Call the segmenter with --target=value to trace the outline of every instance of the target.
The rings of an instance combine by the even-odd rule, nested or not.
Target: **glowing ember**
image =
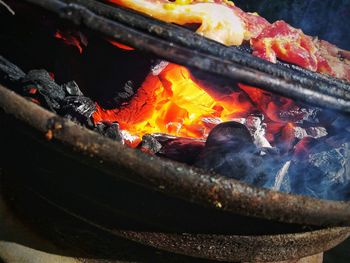
[[[129,51],[133,50],[135,49],[131,47],[120,43],[116,41],[110,40],[107,41],[110,42],[112,45],[124,50]]]
[[[105,110],[97,105],[97,110],[93,116],[95,123],[102,121],[119,122],[121,129],[126,130],[131,134],[139,136],[150,133],[165,133],[178,136],[198,138],[205,138],[213,126],[219,122],[227,121],[249,110],[253,106],[247,101],[240,102],[236,97],[240,94],[235,92],[228,96],[220,97],[214,94],[209,94],[208,88],[195,79],[185,67],[173,64],[169,64],[157,75],[150,73],[137,93],[130,102],[117,109],[109,110]],[[214,125],[210,125],[210,120],[213,120]]]
[[[63,40],[65,44],[70,45],[76,47],[79,51],[80,54],[82,54],[84,45],[86,48],[87,44],[87,41],[85,37],[82,33],[78,32],[63,32],[59,30],[53,35],[58,39],[59,39]]]

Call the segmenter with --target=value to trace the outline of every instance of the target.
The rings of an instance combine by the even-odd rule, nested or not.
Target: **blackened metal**
[[[275,77],[280,77],[287,80],[300,83],[305,86],[315,87],[315,81],[321,83],[320,90],[325,86],[322,92],[330,92],[329,86],[331,85],[349,91],[350,87],[347,83],[329,76],[309,71],[297,66],[280,62],[279,65],[283,65],[284,67],[272,64],[251,55],[251,49],[247,45],[227,47],[214,41],[202,37],[184,28],[147,17],[133,12],[117,6],[112,7],[92,0],[68,0],[65,2],[82,4],[97,14],[111,18],[126,25],[143,30],[167,40],[195,50],[198,50],[245,66],[250,67]],[[343,92],[338,92],[334,90],[329,94],[344,96]]]
[[[293,71],[288,71],[286,67],[275,65],[252,57],[248,59],[248,55],[241,53],[229,52],[232,48],[225,48],[226,52],[233,54],[240,54],[237,62],[233,62],[220,56],[215,56],[209,53],[203,53],[199,48],[198,50],[170,42],[150,34],[97,15],[85,7],[77,4],[67,4],[58,0],[27,0],[27,1],[41,6],[58,14],[63,18],[70,20],[79,25],[83,25],[95,31],[103,34],[111,38],[132,46],[142,51],[150,52],[171,61],[209,72],[225,78],[231,79],[254,86],[260,87],[278,94],[316,105],[330,108],[346,112],[350,112],[350,90],[349,86],[340,81],[331,82],[322,80],[326,77],[316,74],[320,80],[307,78],[307,75],[303,76]],[[273,74],[268,74],[262,69],[271,67]],[[257,70],[253,64],[255,63],[262,63]],[[203,37],[201,41],[206,41]]]
[[[308,256],[317,254],[328,250],[333,246],[345,240],[349,235],[347,228],[332,228],[311,232],[307,232],[299,234],[263,236],[245,236],[223,235],[206,235],[200,234],[196,235],[190,234],[153,233],[126,231],[114,231],[119,235],[146,245],[150,245],[157,248],[173,252],[197,257],[206,258],[223,261],[248,262],[268,262],[284,260],[296,260]]]
[[[43,140],[48,131],[48,122],[58,122],[58,126],[53,125],[52,127],[63,127],[52,130],[51,145],[56,149],[56,140],[67,147],[65,154],[70,155],[80,161],[84,162],[105,172],[113,178],[118,178],[147,187],[156,191],[198,204],[232,213],[276,220],[282,222],[324,226],[330,225],[339,226],[350,226],[350,203],[320,200],[307,197],[286,194],[250,186],[235,180],[204,173],[198,169],[174,162],[160,159],[126,147],[119,143],[103,137],[96,133],[60,117],[27,100],[2,86],[0,86],[0,108],[6,113],[24,124],[29,126],[43,134]]]
[[[251,48],[247,45],[227,47],[219,43],[195,34],[191,31],[176,25],[162,22],[115,5],[111,9],[111,6],[91,0],[63,0],[68,3],[76,3],[85,6],[97,14],[98,14],[130,26],[150,33],[172,42],[176,43],[189,48],[202,51],[209,54],[259,70],[277,77],[288,78],[292,81],[302,81],[303,85],[315,85],[314,81],[325,81],[344,89],[349,90],[349,84],[329,76],[309,71],[296,66],[285,63],[279,63],[282,65],[293,70],[293,71],[281,68],[263,60],[257,58],[251,55]],[[298,72],[301,76],[294,77]]]
[[[92,258],[100,258],[112,260],[125,260],[125,253],[131,257],[130,261],[141,262],[146,258],[156,262],[178,262],[215,263],[211,261],[195,259],[172,254],[168,255],[164,250],[196,257],[226,260],[237,262],[259,262],[301,258],[307,255],[315,254],[333,247],[342,241],[349,235],[349,228],[343,228],[339,227],[316,230],[305,230],[293,233],[255,235],[224,233],[215,234],[204,232],[195,233],[191,232],[154,231],[143,229],[126,228],[120,219],[123,215],[115,215],[115,210],[120,209],[124,202],[124,198],[113,198],[115,205],[112,210],[105,203],[97,204],[84,199],[81,204],[66,194],[57,193],[57,196],[64,197],[71,204],[80,205],[81,209],[76,211],[71,205],[65,205],[63,201],[58,201],[45,193],[50,189],[45,182],[37,182],[38,186],[34,188],[22,182],[21,176],[16,173],[11,173],[6,170],[2,180],[2,190],[12,208],[18,216],[43,236],[52,241],[60,247],[65,248],[65,252],[75,251],[71,254]],[[162,259],[157,260],[160,251],[156,251],[152,248],[147,248],[153,252],[147,253],[142,247],[136,250],[134,246],[141,246],[135,242],[124,246],[126,239],[162,249]],[[117,187],[115,192],[119,192],[122,186],[119,181],[111,187]],[[113,224],[105,224],[102,218],[110,218]],[[92,185],[96,192],[100,191],[101,185]],[[91,210],[90,216],[79,212]],[[90,178],[87,173],[81,173],[82,177]],[[91,185],[91,181],[88,179],[83,185]],[[77,191],[78,196],[85,188]],[[162,210],[157,205],[156,210]],[[200,216],[198,221],[204,221]],[[52,222],[55,222],[55,227],[52,227]],[[50,173],[50,182],[53,177]],[[122,242],[119,237],[123,237]]]

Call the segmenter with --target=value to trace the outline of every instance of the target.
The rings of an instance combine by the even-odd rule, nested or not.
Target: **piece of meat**
[[[253,13],[245,12],[239,8],[235,6],[231,6],[230,8],[235,11],[237,15],[241,18],[245,25],[245,33],[244,31],[245,40],[249,41],[252,38],[259,36],[262,31],[263,31],[265,27],[269,26],[270,24],[266,19],[260,16],[256,13]]]
[[[226,45],[240,45],[244,40],[250,42],[254,55],[276,64],[277,59],[300,66],[311,71],[315,71],[342,79],[350,81],[350,52],[342,50],[331,44],[306,35],[300,29],[296,29],[283,21],[278,21],[272,24],[256,13],[248,13],[235,6],[231,1],[225,0],[132,0],[105,0],[134,10],[146,14],[163,21],[181,25],[190,24],[201,24],[196,32],[202,35]]]
[[[299,29],[295,29],[283,21],[278,21],[266,27],[265,27],[258,37],[251,39],[251,45],[253,49],[253,54],[263,59],[276,63],[278,58],[284,61],[301,66],[302,67],[313,71],[317,71],[317,59],[316,55],[317,49],[313,42],[311,37],[307,36]]]
[[[314,41],[317,48],[317,52],[316,54],[318,61],[318,66],[317,70],[318,72],[330,75],[340,79],[350,80],[350,52],[340,49],[334,45],[326,41],[315,39]]]
[[[205,1],[178,0],[173,2],[165,0],[107,0],[109,1],[149,15],[160,20],[171,23],[175,23],[180,25],[191,24],[200,24],[200,26],[197,30],[197,33],[224,44],[229,45],[239,45],[243,42],[245,29],[244,24],[238,15],[230,7],[230,2],[223,4]]]

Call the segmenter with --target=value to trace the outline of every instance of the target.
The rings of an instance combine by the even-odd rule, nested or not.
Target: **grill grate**
[[[93,0],[26,0],[58,14],[63,18],[67,19],[79,25],[83,25],[95,31],[143,51],[155,54],[167,60],[211,73],[221,78],[237,81],[254,86],[288,97],[317,106],[324,107],[348,113],[350,112],[350,83],[303,69],[297,66],[282,63],[274,64],[255,57],[241,47],[227,47],[221,44],[198,35],[187,29],[171,24],[165,23],[120,7],[106,5]]]

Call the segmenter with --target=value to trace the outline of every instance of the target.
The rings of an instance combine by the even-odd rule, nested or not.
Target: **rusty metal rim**
[[[68,150],[64,153],[70,156],[97,168],[113,178],[120,178],[166,194],[180,198],[187,201],[233,213],[283,222],[320,226],[350,226],[350,202],[327,201],[302,196],[292,195],[255,187],[230,179],[206,173],[190,166],[148,155],[140,151],[129,148],[102,136],[48,111],[0,85],[0,108],[8,115],[25,124],[41,134],[44,143],[46,134],[50,128],[52,135],[52,141],[45,142],[56,150],[57,143],[62,143]]]
[[[246,262],[271,262],[289,260],[294,260],[318,254],[329,250],[342,242],[350,236],[349,228],[336,227],[317,231],[294,234],[263,236],[206,235],[200,234],[195,235],[191,234],[176,234],[162,233],[125,231],[117,234],[123,237],[146,245],[151,246],[174,253],[178,253],[190,256],[203,258],[223,261]]]
[[[239,235],[176,233],[122,230],[116,226],[112,229],[104,226],[95,221],[79,215],[43,196],[33,189],[29,189],[31,193],[57,209],[83,222],[114,235],[128,239],[142,244],[148,246],[174,253],[200,258],[223,261],[246,262],[271,262],[289,260],[294,260],[318,254],[329,250],[341,243],[350,236],[350,227],[333,227],[299,233],[270,235],[259,235],[255,236]]]

